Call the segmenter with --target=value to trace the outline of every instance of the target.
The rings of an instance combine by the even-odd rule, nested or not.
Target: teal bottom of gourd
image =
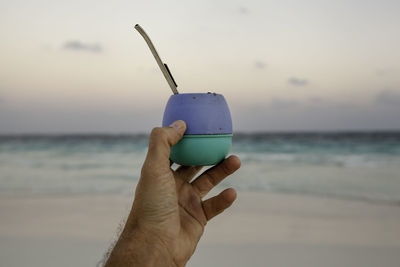
[[[231,148],[232,144],[232,134],[222,134],[218,135],[184,135],[182,139],[175,145],[171,147],[170,159],[174,162],[180,165],[189,166],[199,166],[216,165],[225,158],[228,154]]]

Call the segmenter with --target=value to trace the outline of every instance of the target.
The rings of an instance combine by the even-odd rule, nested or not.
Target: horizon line
[[[346,129],[324,130],[319,129],[317,130],[273,130],[251,131],[238,131],[233,133],[233,135],[249,135],[272,134],[319,134],[317,133],[326,134],[344,134],[348,133],[353,134],[390,133],[400,133],[400,128],[398,129]],[[30,132],[0,133],[0,137],[21,137],[28,136],[32,137],[36,136],[40,137],[53,136],[118,136],[146,136],[150,134],[150,132],[99,132],[91,132]]]

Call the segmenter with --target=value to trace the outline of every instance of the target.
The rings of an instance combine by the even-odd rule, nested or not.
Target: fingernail
[[[169,126],[175,128],[177,131],[181,131],[185,129],[185,122],[182,120],[178,120],[174,122]]]

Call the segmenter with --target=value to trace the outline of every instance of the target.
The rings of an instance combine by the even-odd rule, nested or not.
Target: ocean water
[[[279,133],[235,134],[231,153],[238,155],[243,162],[240,170],[222,183],[217,189],[228,186],[243,191],[274,192],[290,194],[303,194],[323,197],[360,200],[391,204],[400,204],[400,132],[372,133]],[[147,135],[59,135],[57,136],[0,136],[0,195],[44,195],[93,194],[132,194],[140,175],[140,171],[147,149],[148,139]]]

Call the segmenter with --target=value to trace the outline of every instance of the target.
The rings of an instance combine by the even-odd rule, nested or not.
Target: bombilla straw
[[[152,42],[146,33],[143,29],[139,24],[135,24],[135,28],[142,36],[146,42],[152,53],[158,65],[162,72],[170,87],[174,94],[180,94],[177,90],[177,85],[167,65],[168,64],[163,63],[156,50]]]

